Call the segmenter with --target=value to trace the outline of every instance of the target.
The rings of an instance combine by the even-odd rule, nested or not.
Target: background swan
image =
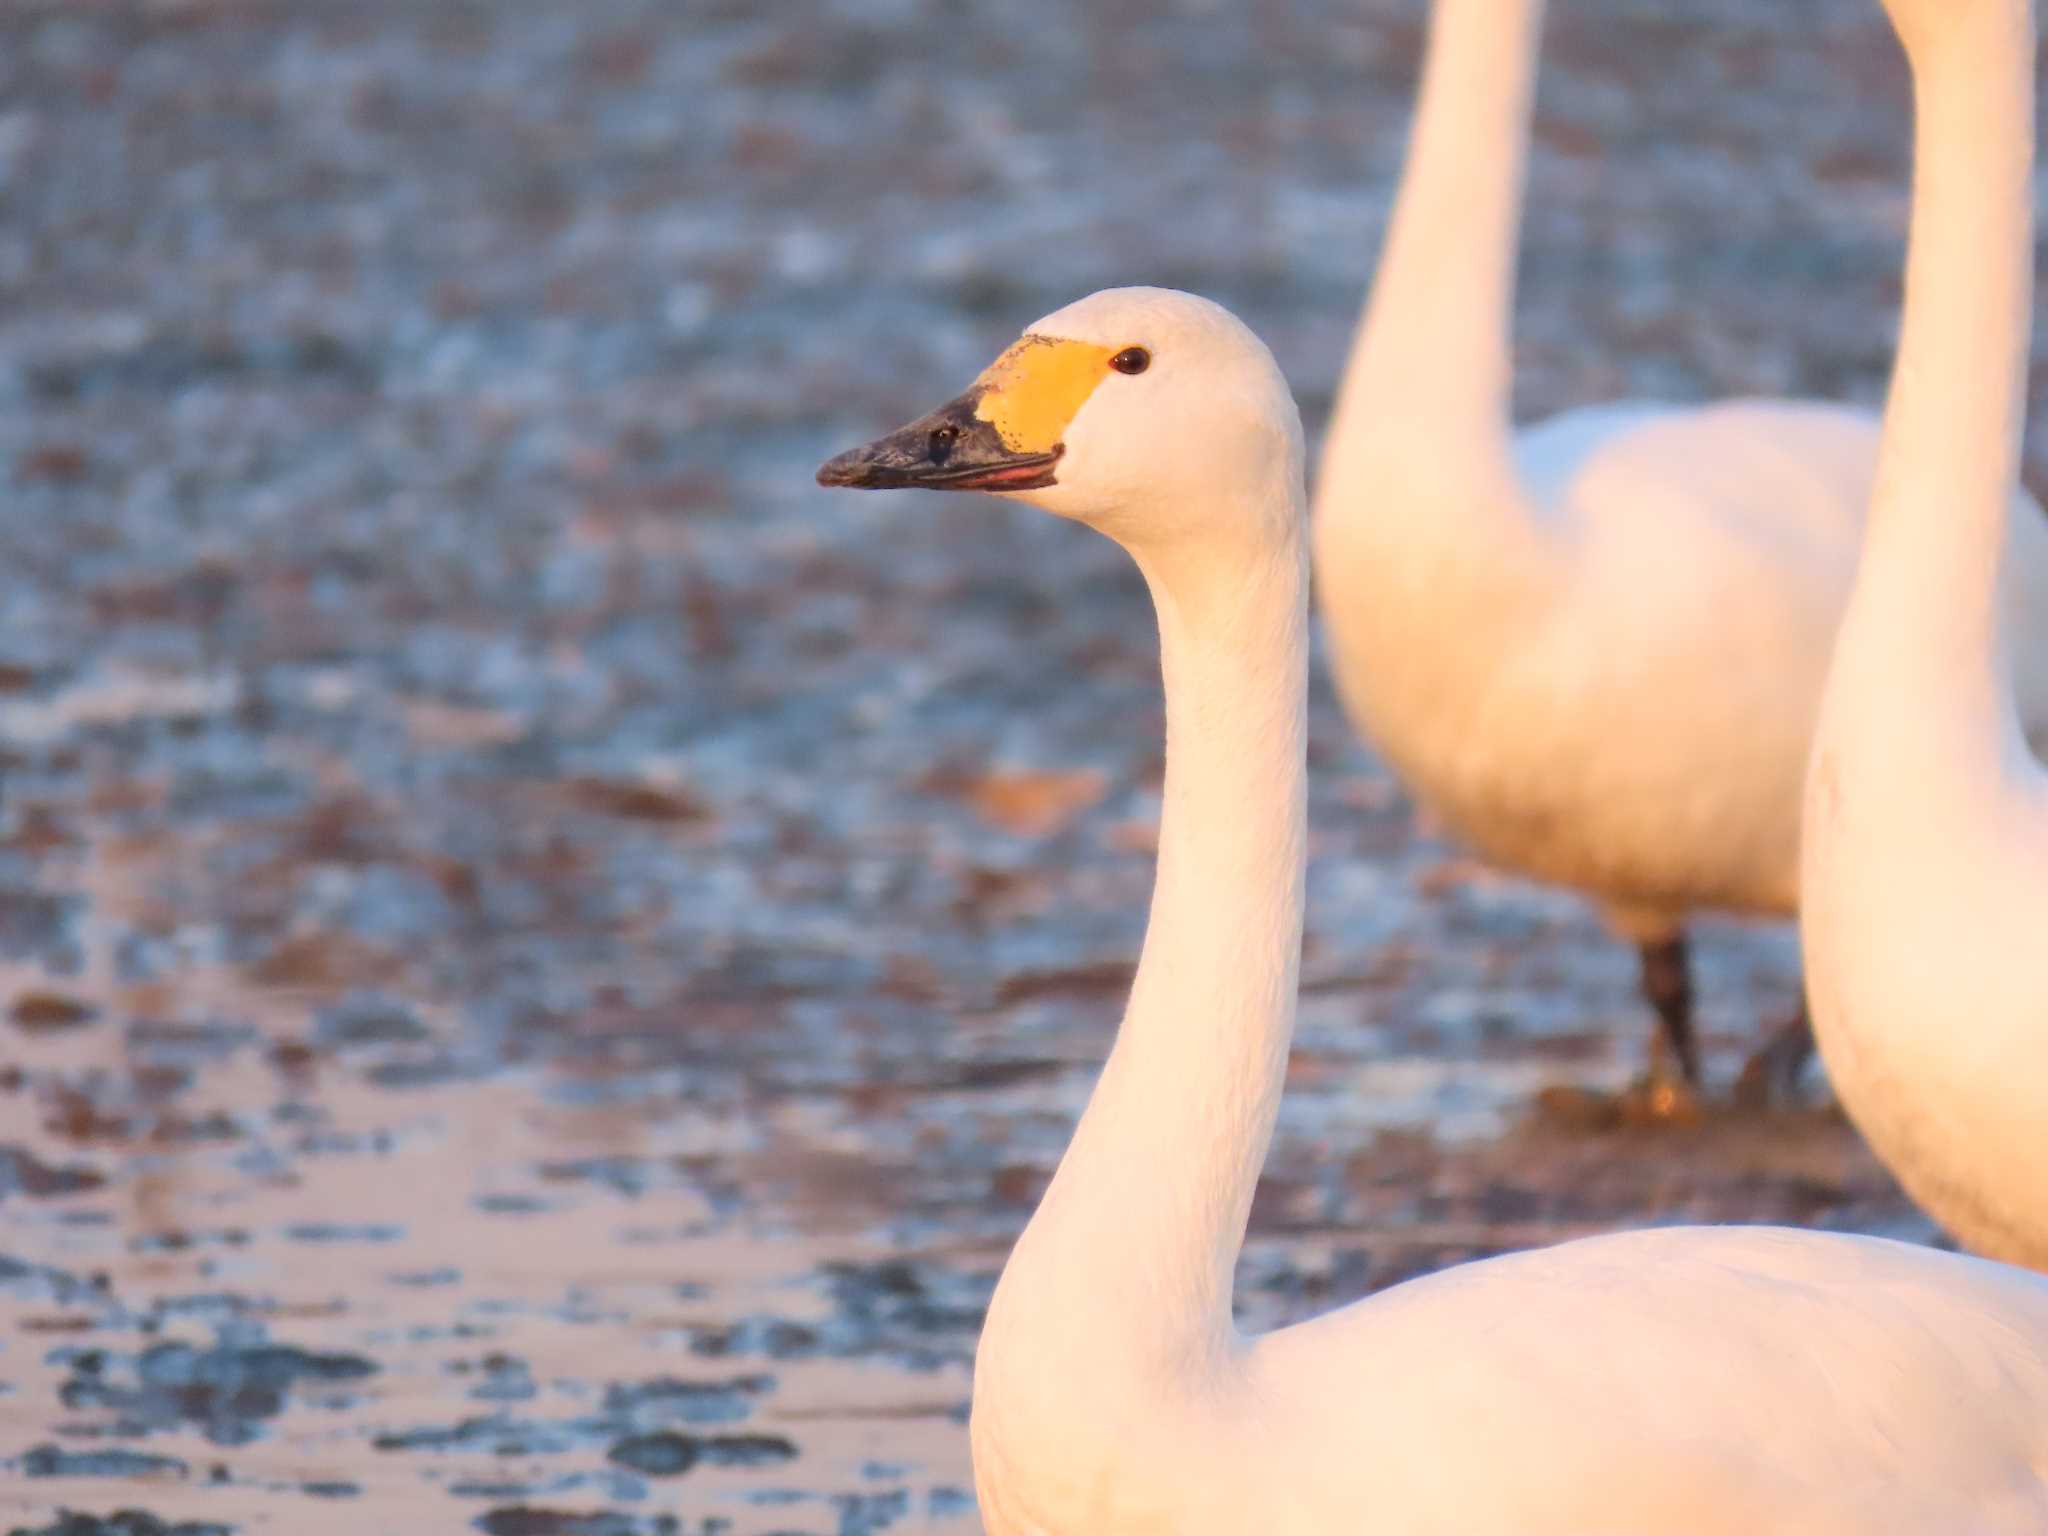
[[[990,1536],[1480,1531],[1867,1532],[1880,1529],[2038,1531],[2048,1527],[2048,1280],[2016,1269],[1877,1239],[1762,1229],[1672,1229],[1592,1239],[1443,1271],[1304,1324],[1247,1340],[1231,1322],[1232,1271],[1281,1093],[1293,1023],[1303,904],[1307,639],[1306,510],[1299,417],[1268,351],[1224,310],[1183,294],[1136,288],[1097,294],[1041,320],[956,402],[821,469],[824,484],[1000,490],[1108,533],[1139,565],[1157,607],[1169,739],[1156,883],[1139,969],[1117,1041],[1055,1177],[1002,1274],[978,1348],[971,1427],[979,1499]]]
[[[1314,559],[1333,672],[1347,713],[1417,796],[1489,861],[1587,892],[1641,955],[1643,989],[1660,1018],[1668,1067],[1697,1081],[1684,921],[1696,909],[1781,917],[1796,909],[1801,779],[1832,642],[1853,578],[1877,448],[1877,423],[1862,411],[1815,403],[1741,400],[1698,409],[1629,403],[1577,410],[1510,434],[1510,338],[1520,201],[1543,0],[1436,0],[1409,158],[1375,283],[1336,402],[1317,488]],[[2021,692],[2026,720],[2048,723],[2048,630],[2030,629]],[[1787,1077],[1806,1056],[1804,1020],[1796,1020],[1746,1076],[1753,1089]]]
[[[2030,505],[2014,506],[2033,284],[2033,11],[2019,0],[1889,0],[1913,67],[1916,97],[1915,194],[1903,333],[1867,547],[1826,690],[1808,787],[1801,923],[1814,1018],[1830,1075],[1857,1124],[1910,1193],[1965,1242],[1982,1251],[2048,1268],[2048,961],[2040,941],[2048,900],[2048,779],[2029,752],[2014,713],[2014,627],[2000,599],[2017,598],[2029,620],[2048,608],[2048,530]]]

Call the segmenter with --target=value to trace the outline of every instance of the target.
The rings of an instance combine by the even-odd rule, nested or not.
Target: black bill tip
[[[838,488],[882,488],[889,484],[874,454],[875,445],[870,444],[844,452],[829,460],[816,471],[816,480],[820,486]]]
[[[907,488],[998,491],[1038,489],[1055,483],[1054,468],[1065,449],[1056,443],[1048,452],[1022,453],[1009,450],[993,427],[975,414],[976,394],[972,393],[893,433],[829,459],[816,473],[817,483],[828,488],[877,489]]]

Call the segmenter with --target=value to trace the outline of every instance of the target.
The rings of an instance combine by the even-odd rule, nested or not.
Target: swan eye
[[[1142,374],[1150,364],[1151,354],[1143,347],[1133,346],[1118,352],[1110,361],[1110,366],[1118,372],[1128,375]]]
[[[959,429],[951,424],[932,429],[928,441],[928,454],[930,462],[937,464],[945,464],[959,436]]]

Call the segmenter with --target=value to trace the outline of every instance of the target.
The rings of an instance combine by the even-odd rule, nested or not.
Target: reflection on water
[[[245,1129],[214,1147],[139,1148],[97,1166],[131,1165],[96,1191],[29,1205],[10,1230],[17,1251],[39,1256],[6,1270],[6,1405],[0,1419],[26,1448],[4,1507],[145,1505],[161,1517],[295,1531],[452,1528],[451,1506],[486,1532],[667,1531],[680,1509],[727,1530],[845,1529],[855,1510],[913,1514],[936,1530],[972,1519],[959,1422],[986,1257],[885,1249],[855,1232],[827,1241],[752,1236],[723,1220],[680,1172],[702,1145],[675,1116],[627,1096],[563,1103],[531,1076],[400,1093],[372,1088],[347,1064],[284,1074],[244,1051],[252,1067],[219,1080]]]
[[[20,1450],[0,1508],[27,1520],[70,1509],[145,1508],[174,1528],[303,1531],[447,1528],[451,1508],[486,1533],[866,1531],[974,1529],[963,1426],[972,1343],[993,1276],[1084,1095],[1116,979],[1108,972],[1019,972],[1006,983],[1016,1001],[962,1024],[980,1043],[957,1052],[924,1021],[886,1052],[857,1020],[834,1048],[762,1061],[741,1081],[703,1072],[697,1013],[606,1012],[493,1034],[462,1013],[384,992],[252,984],[242,969],[181,956],[140,981],[127,976],[120,945],[188,861],[136,843],[74,843],[43,889],[77,904],[74,966],[12,963],[0,975],[13,1004],[7,1145],[0,1152],[11,1258],[0,1262],[0,1423]],[[1615,1074],[1577,1040],[1552,1063],[1542,1045],[1492,1048],[1441,1023],[1404,1042],[1358,1019],[1359,994],[1399,988],[1322,971],[1312,975],[1282,1140],[1260,1194],[1245,1268],[1247,1321],[1270,1324],[1466,1255],[1592,1230],[1642,1215],[1896,1222],[1900,1203],[1839,1122],[1825,1115],[1601,1137],[1502,1117],[1543,1083]],[[716,1040],[748,1021],[711,1008]]]
[[[1155,655],[1142,587],[1102,541],[989,502],[827,501],[808,479],[819,459],[951,391],[1029,319],[1107,281],[1175,281],[1230,301],[1272,339],[1315,422],[1341,359],[1405,115],[1418,3],[959,7],[904,0],[456,5],[267,1],[0,10],[0,1016],[0,1525],[63,1536],[474,1530],[503,1536],[973,1531],[962,1419],[979,1312],[1100,1062],[1143,921],[1160,771]],[[1528,1114],[1547,1088],[1625,1083],[1643,1050],[1629,963],[1573,900],[1486,875],[1431,839],[1318,691],[1312,721],[1314,851],[1301,1039],[1241,1278],[1247,1323],[1285,1320],[1468,1255],[1642,1220],[1770,1218],[1925,1234],[1846,1128],[1826,1113],[1650,1133]],[[1896,53],[1869,0],[1733,1],[1649,25],[1627,0],[1590,0],[1555,18],[1533,182],[1520,372],[1534,409],[1625,390],[1687,395],[1792,389],[1875,399],[1895,275],[1905,149]],[[1704,1028],[1720,1074],[1795,984],[1785,935],[1710,932]]]

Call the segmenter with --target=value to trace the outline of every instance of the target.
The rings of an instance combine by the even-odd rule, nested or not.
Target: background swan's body
[[[2027,623],[2048,607],[2036,582],[2048,537],[2036,520],[2003,516],[2019,458],[2033,285],[2033,8],[2022,0],[1982,0],[1916,19],[1913,0],[1890,0],[1914,65],[1917,151],[1905,321],[1885,443],[1885,467],[1856,594],[1842,629],[1808,778],[1802,923],[1816,1027],[1833,1081],[1858,1126],[1916,1200],[1973,1248],[2048,1269],[2048,967],[2039,936],[2048,906],[2048,778],[2028,751],[2018,724],[2031,713],[2027,664],[2041,649]],[[2007,598],[2015,585],[2035,604],[2016,621]]]
[[[1876,423],[1841,408],[1736,401],[1701,411],[1612,406],[1573,412],[1523,431],[1512,444],[1530,535],[1554,585],[1545,589],[1467,547],[1457,493],[1410,489],[1398,518],[1327,515],[1318,530],[1319,571],[1370,571],[1371,595],[1334,581],[1324,609],[1341,696],[1398,772],[1461,837],[1504,866],[1596,893],[1632,937],[1657,938],[1698,904],[1754,914],[1787,914],[1796,902],[1798,802],[1810,712],[1784,707],[1793,695],[1817,702],[1832,634],[1850,586],[1876,443]],[[1671,468],[1684,462],[1695,468],[1682,484]]]
[[[1415,136],[1393,225],[1323,452],[1315,536],[1316,576],[1338,690],[1353,721],[1422,801],[1483,856],[1510,869],[1586,891],[1644,952],[1646,988],[1681,1058],[1691,1050],[1682,926],[1696,908],[1784,917],[1796,910],[1800,787],[1832,641],[1851,588],[1877,456],[1877,422],[1862,411],[1815,403],[1747,399],[1699,409],[1620,405],[1577,411],[1510,435],[1507,424],[1513,268],[1541,0],[1437,0]],[[2048,723],[2048,669],[2036,663],[2021,685],[2028,720]],[[2048,609],[2030,653],[2048,657]],[[2048,548],[2034,562],[2037,582],[2048,582]]]
[[[1094,525],[1124,544],[1144,574],[1158,611],[1168,739],[1157,876],[1143,954],[1117,1042],[1050,1186],[1003,1270],[978,1348],[970,1429],[983,1517],[991,1536],[1320,1536],[1361,1531],[1518,1533],[2048,1531],[2048,1278],[1884,1240],[1772,1230],[1677,1229],[1598,1238],[1445,1271],[1296,1327],[1246,1341],[1231,1323],[1232,1275],[1284,1080],[1299,962],[1305,853],[1306,513],[1299,421],[1270,355],[1242,326],[1207,302],[1154,290],[1112,290],[1045,318],[959,401],[820,471],[832,485],[1002,485],[1039,475],[1022,499]],[[1101,375],[1077,400],[1072,381],[1093,365]]]

